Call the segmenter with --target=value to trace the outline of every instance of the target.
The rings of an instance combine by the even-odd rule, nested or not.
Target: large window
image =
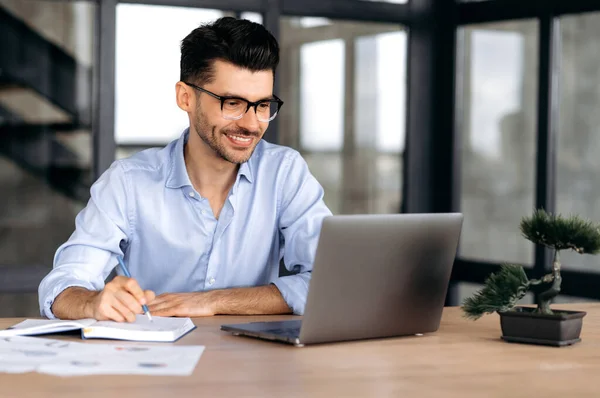
[[[535,180],[537,67],[537,24],[534,20],[471,26],[464,28],[464,48],[459,49],[464,55],[464,93],[463,114],[457,116],[462,119],[462,179],[460,208],[465,217],[460,249],[460,257],[489,261],[511,261],[529,265],[533,263],[533,245],[521,237],[519,229],[520,217],[529,214],[534,206]]]
[[[281,88],[286,107],[279,119],[280,142],[296,148],[302,152],[313,173],[325,188],[325,201],[334,213],[397,213],[401,204],[402,154],[404,150],[406,71],[406,35],[402,27],[394,25],[337,21],[320,18],[283,18],[281,24],[281,41],[282,51]]]
[[[116,31],[115,131],[115,140],[117,144],[116,158],[123,158],[148,147],[160,147],[179,137],[183,130],[189,126],[188,116],[175,104],[175,85],[179,78],[180,44],[182,39],[194,29],[204,23],[208,23],[226,15],[234,16],[235,13],[211,9],[135,4],[118,4],[117,8]],[[262,15],[254,12],[241,12],[240,17],[262,24]]]
[[[458,295],[450,302],[457,304],[483,282],[489,271],[497,270],[502,263],[515,262],[527,266],[534,277],[539,277],[550,269],[551,259],[541,246],[536,247],[522,237],[518,227],[520,219],[539,207],[565,215],[577,214],[600,225],[599,196],[600,146],[598,136],[600,93],[600,73],[597,65],[600,58],[600,2],[595,13],[576,4],[566,8],[559,0],[549,0],[528,8],[502,8],[503,0],[488,0],[473,4],[458,5],[458,15],[463,27],[459,28],[458,97],[464,101],[457,104],[457,123],[462,145],[459,152],[461,164],[460,209],[466,216],[455,274],[459,275],[456,286]],[[565,251],[562,255],[563,269],[563,287],[558,302],[600,298],[597,287],[600,283],[599,258]]]
[[[143,5],[135,4],[119,4],[117,8],[116,33],[115,136],[117,144],[140,145],[163,145],[178,137],[189,124],[187,116],[175,103],[175,85],[179,78],[180,42],[187,34],[200,25],[223,16],[223,11],[194,8]]]
[[[561,65],[560,88],[560,105],[557,152],[558,156],[556,189],[557,201],[557,210],[564,213],[577,213],[596,222],[600,222],[600,114],[600,55],[600,13],[561,17],[560,24],[561,49],[560,58]],[[600,272],[600,261],[597,257],[568,252],[563,255],[564,268]]]

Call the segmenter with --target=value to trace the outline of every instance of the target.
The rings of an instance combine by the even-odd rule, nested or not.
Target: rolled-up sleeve
[[[103,290],[105,280],[116,263],[116,255],[122,255],[122,244],[127,243],[131,234],[133,222],[133,215],[127,201],[127,194],[129,182],[121,161],[116,161],[111,166],[92,186],[90,192],[91,196],[86,206],[77,216],[75,222],[75,231],[68,240],[58,248],[54,257],[53,268],[41,282],[38,291],[39,302],[41,315],[52,319],[56,318],[50,309],[56,297],[64,290],[69,287],[78,286],[91,290]]]
[[[322,223],[325,217],[332,214],[323,201],[323,188],[310,172],[308,166],[299,153],[294,151],[286,164],[288,168],[287,173],[283,173],[285,178],[281,185],[282,189],[279,204],[279,229],[283,238],[285,267],[296,274],[277,278],[274,282],[288,305],[296,315],[302,315],[304,312],[314,259]]]

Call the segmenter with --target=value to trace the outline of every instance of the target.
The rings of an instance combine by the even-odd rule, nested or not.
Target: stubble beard
[[[208,125],[207,118],[199,110],[194,125],[196,132],[203,142],[208,146],[221,158],[231,163],[239,165],[248,161],[252,155],[258,142],[259,133],[250,131],[242,128],[232,129],[222,129],[217,131],[215,126]],[[254,137],[256,141],[253,146],[248,148],[244,151],[237,151],[229,150],[220,139],[226,133],[234,133],[237,135]]]

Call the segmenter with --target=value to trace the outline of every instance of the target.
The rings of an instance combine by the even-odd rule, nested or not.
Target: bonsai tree
[[[477,319],[487,313],[510,311],[516,304],[531,289],[536,286],[538,302],[536,312],[544,314],[554,314],[550,307],[551,300],[560,293],[562,279],[561,274],[560,251],[565,250],[572,250],[580,254],[595,254],[600,252],[600,231],[598,226],[577,216],[564,217],[548,213],[542,209],[538,209],[531,217],[524,217],[520,224],[520,231],[527,240],[550,248],[553,252],[552,271],[539,279],[529,279],[521,265],[504,264],[498,272],[490,275],[486,280],[483,288],[471,297],[467,298],[463,303],[463,311],[468,318]]]

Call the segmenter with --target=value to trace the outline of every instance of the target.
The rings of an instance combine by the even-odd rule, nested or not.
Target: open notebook
[[[15,325],[8,329],[0,330],[0,337],[24,335],[35,335],[56,333],[81,329],[82,339],[99,338],[138,341],[173,342],[195,328],[190,318],[153,317],[153,322],[144,315],[136,315],[136,321],[132,323],[122,323],[110,321],[98,321],[94,319],[70,320],[47,320],[29,319]]]

